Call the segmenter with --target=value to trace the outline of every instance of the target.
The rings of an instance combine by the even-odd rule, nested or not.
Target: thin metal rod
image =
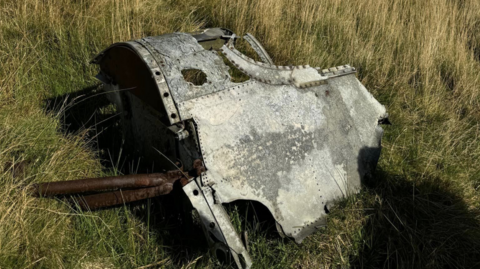
[[[166,183],[174,181],[174,179],[178,179],[183,175],[180,171],[176,172],[172,171],[167,174],[162,173],[146,174],[131,175],[96,178],[91,178],[67,181],[42,183],[34,185],[34,193],[39,196],[52,196],[86,192],[116,190],[119,189],[154,187]]]
[[[159,186],[139,189],[131,190],[122,190],[110,192],[88,195],[81,196],[72,198],[84,210],[94,210],[100,208],[113,206],[145,199],[167,194],[171,192],[173,188],[173,183],[166,183]]]
[[[173,184],[178,180],[182,186],[186,185],[192,177],[199,176],[205,171],[202,160],[198,159],[193,162],[193,168],[187,173],[183,172],[183,168],[177,166],[178,170],[174,170],[163,173],[144,174],[82,179],[68,181],[50,182],[37,184],[33,185],[32,191],[35,196],[46,196],[67,195],[83,209],[90,210],[122,204],[141,200],[167,194],[171,192],[173,188]],[[100,192],[96,194],[86,194],[75,197],[70,195],[87,192]]]

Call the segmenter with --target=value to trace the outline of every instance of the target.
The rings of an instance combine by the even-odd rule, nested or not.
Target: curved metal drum
[[[175,142],[179,145],[175,156],[187,164],[197,157],[202,157],[207,171],[184,187],[185,192],[198,212],[204,224],[204,230],[212,245],[223,244],[239,267],[250,268],[251,260],[240,238],[235,231],[222,205],[239,199],[258,201],[267,207],[277,222],[280,232],[300,243],[303,239],[325,223],[328,207],[337,200],[359,190],[362,178],[376,166],[380,153],[380,143],[383,131],[378,122],[389,116],[384,109],[355,77],[355,69],[347,65],[323,70],[306,66],[276,66],[271,64],[271,59],[255,38],[246,38],[264,62],[256,62],[234,48],[235,34],[225,29],[216,28],[193,34],[177,33],[116,44],[100,54],[94,61],[102,66],[100,76],[107,86],[117,82],[120,88],[135,87],[131,94],[158,111],[161,124],[173,134],[188,132]],[[148,78],[138,78],[135,85],[128,85],[119,77],[113,78],[122,64],[111,65],[106,59],[118,46],[132,51],[144,62],[135,69],[148,71]],[[199,69],[207,76],[204,85],[195,85],[185,80],[182,70]],[[223,56],[251,79],[242,83],[233,83]],[[124,69],[132,68],[124,64]]]

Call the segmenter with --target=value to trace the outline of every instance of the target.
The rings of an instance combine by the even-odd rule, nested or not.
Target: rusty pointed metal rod
[[[62,195],[86,192],[103,191],[122,189],[135,188],[155,187],[166,183],[170,183],[182,177],[183,173],[179,171],[170,171],[166,173],[143,174],[107,177],[99,178],[91,178],[67,181],[53,182],[42,183],[34,185],[34,193],[39,196],[49,196]]]
[[[167,194],[171,192],[173,188],[173,183],[169,183],[165,182],[165,183],[159,186],[153,187],[130,190],[122,190],[110,192],[89,195],[85,195],[77,197],[71,198],[84,210],[93,210],[105,207],[108,207],[127,203],[141,200],[158,196]]]
[[[183,169],[168,171],[164,173],[144,174],[82,179],[77,180],[41,183],[33,185],[32,191],[34,195],[39,196],[71,195],[88,192],[100,192],[97,194],[86,194],[75,197],[71,196],[70,200],[77,203],[83,209],[88,209],[92,210],[126,203],[145,199],[167,194],[172,191],[174,183],[179,180],[182,185],[186,185],[191,177],[200,176],[205,170],[202,160],[198,159],[193,162],[193,168],[188,172],[184,172]]]

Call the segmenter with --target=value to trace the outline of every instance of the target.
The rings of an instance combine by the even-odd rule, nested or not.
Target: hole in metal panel
[[[330,210],[329,210],[327,205],[325,205],[324,208],[325,213],[328,214],[330,213]]]
[[[206,74],[202,71],[198,69],[185,69],[181,71],[181,72],[185,80],[186,81],[198,86],[205,84],[207,82],[207,78]]]

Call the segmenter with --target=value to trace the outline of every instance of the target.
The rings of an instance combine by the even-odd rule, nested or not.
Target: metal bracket
[[[231,255],[235,262],[238,268],[247,269],[251,267],[252,261],[240,237],[236,232],[227,213],[221,204],[215,204],[213,193],[211,187],[201,187],[198,176],[196,180],[192,181],[183,187],[184,191],[189,198],[193,206],[197,210],[203,225],[205,234],[209,243],[213,246],[219,242],[226,246],[229,253],[223,253],[227,256]],[[222,251],[222,248],[217,248],[217,250]],[[212,234],[214,238],[210,238]]]
[[[274,62],[258,40],[252,35],[249,33],[242,37],[247,41],[259,56],[262,60],[264,62],[269,64],[274,65]]]

